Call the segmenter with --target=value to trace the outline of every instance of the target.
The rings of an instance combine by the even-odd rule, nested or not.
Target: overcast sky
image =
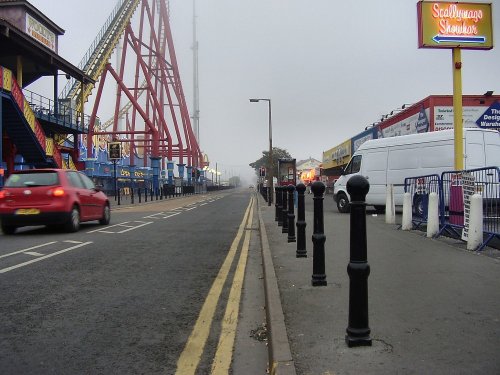
[[[268,150],[268,111],[266,103],[249,103],[249,97],[268,98],[272,100],[273,145],[287,150],[297,161],[311,157],[321,160],[322,152],[352,137],[385,114],[405,103],[414,103],[430,95],[452,94],[452,50],[418,49],[416,0],[341,1],[317,0],[196,0],[199,53],[200,99],[200,148],[208,154],[212,166],[243,177],[254,176],[248,164],[260,158],[263,150]],[[78,64],[117,2],[109,0],[31,0],[30,2],[67,31],[60,39],[59,54],[74,64]],[[189,0],[170,0],[171,25],[184,92],[191,114],[193,101],[192,40],[193,1]],[[482,94],[491,89],[500,95],[500,46],[488,51],[462,51],[463,94]],[[500,0],[493,0],[494,41],[500,42]]]

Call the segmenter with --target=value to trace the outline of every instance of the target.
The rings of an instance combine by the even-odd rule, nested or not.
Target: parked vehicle
[[[388,184],[394,184],[394,197],[395,205],[403,205],[404,181],[406,177],[426,176],[454,170],[454,130],[448,130],[439,131],[371,140],[364,142],[353,155],[350,161],[339,178],[334,185],[334,199],[340,212],[344,213],[349,211],[350,197],[345,186],[352,175],[360,174],[367,178],[370,184],[370,189],[365,202],[380,211],[385,210],[386,188]],[[464,169],[480,168],[487,166],[500,166],[500,135],[499,131],[476,128],[464,128],[463,134],[464,156]]]
[[[105,193],[96,188],[93,182],[85,175],[77,171],[58,169],[33,169],[29,170],[17,171],[9,176],[2,191],[0,189],[0,216],[1,228],[4,234],[14,234],[18,227],[36,225],[58,226],[62,225],[67,232],[78,232],[81,222],[97,220],[104,226],[110,223],[110,203]]]

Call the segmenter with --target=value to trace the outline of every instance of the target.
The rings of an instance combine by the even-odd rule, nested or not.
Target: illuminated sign
[[[26,14],[26,33],[39,42],[53,51],[56,52],[56,34],[51,31],[41,23],[27,13]]]
[[[493,33],[491,4],[481,3],[434,2],[424,1],[417,2],[418,22],[419,48],[452,48],[475,49],[493,49]]]

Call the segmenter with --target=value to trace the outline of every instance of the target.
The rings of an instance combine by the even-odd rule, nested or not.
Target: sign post
[[[488,50],[493,48],[493,32],[491,3],[465,3],[438,1],[421,1],[417,3],[419,48],[439,48],[452,49],[454,126],[454,166],[456,170],[462,170],[464,157],[463,150],[463,121],[462,106],[461,49],[473,49]]]

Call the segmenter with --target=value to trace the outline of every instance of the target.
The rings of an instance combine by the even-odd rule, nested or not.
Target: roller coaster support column
[[[177,164],[178,168],[178,171],[181,182],[181,191],[180,195],[183,195],[184,193],[184,172],[185,164]]]
[[[159,186],[159,182],[160,162],[161,157],[153,157],[152,155],[151,160],[151,165],[153,173],[152,184],[152,190],[156,193],[158,192]]]
[[[135,170],[136,166],[134,165],[129,165],[129,169],[131,182],[131,202],[133,205],[134,201],[134,197],[135,181]]]
[[[199,173],[199,177],[200,189],[201,187],[200,193],[204,193],[205,192],[204,188],[205,178],[205,172],[204,170],[200,170]]]
[[[187,185],[191,187],[192,185],[192,175],[193,167],[191,166],[186,166],[187,184]]]
[[[174,162],[172,161],[167,161],[167,165],[168,179],[168,185],[173,185],[173,180],[174,166]]]
[[[96,159],[94,158],[87,158],[85,161],[85,174],[89,177],[93,177],[94,172],[94,168]]]

